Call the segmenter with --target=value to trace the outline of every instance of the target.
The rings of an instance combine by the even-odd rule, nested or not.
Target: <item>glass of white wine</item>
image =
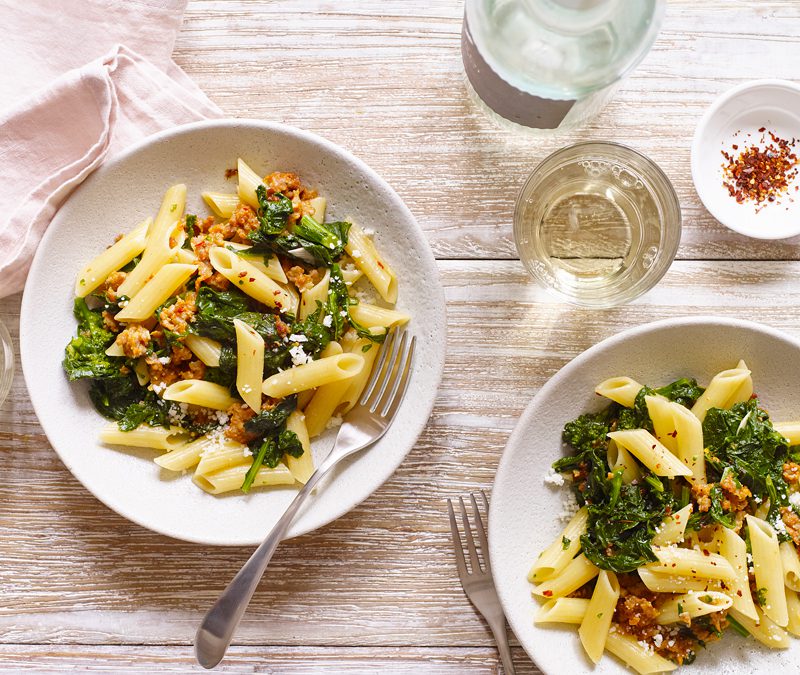
[[[517,200],[514,218],[514,239],[521,259],[530,273],[544,286],[569,303],[596,308],[616,306],[630,301],[647,291],[661,279],[673,261],[680,241],[681,215],[679,201],[669,180],[657,165],[641,154],[623,145],[605,142],[586,142],[565,147],[546,158],[528,178]]]

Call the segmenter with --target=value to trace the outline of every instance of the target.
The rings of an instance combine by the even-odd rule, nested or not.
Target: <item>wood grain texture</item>
[[[690,177],[689,150],[695,126],[707,106],[723,91],[745,80],[767,77],[795,78],[800,49],[800,4],[792,0],[670,0],[662,32],[650,54],[619,89],[611,103],[589,128],[555,139],[544,139],[495,126],[471,101],[464,84],[460,52],[460,23],[464,2],[453,0],[359,0],[345,3],[315,0],[195,0],[189,5],[174,57],[228,115],[276,120],[318,132],[360,156],[392,184],[422,224],[438,258],[514,258],[516,254],[510,234],[514,200],[527,175],[548,153],[574,140],[603,139],[626,143],[656,160],[673,182],[684,211],[684,235],[678,257],[686,259],[800,259],[800,239],[758,243],[725,229],[706,212],[695,192]]]
[[[697,118],[719,93],[745,79],[769,76],[792,78],[800,49],[800,6],[793,0],[670,0],[664,29],[653,50],[590,129],[556,140],[543,140],[494,126],[471,102],[464,86],[459,53],[460,0],[191,0],[174,58],[229,115],[277,120],[318,132],[362,157],[393,185],[421,222],[438,257],[448,300],[449,352],[443,384],[428,429],[395,475],[361,506],[325,528],[282,545],[222,667],[226,672],[311,673],[500,673],[492,638],[458,584],[445,513],[446,498],[490,487],[506,439],[529,398],[569,359],[621,328],[679,315],[718,314],[756,320],[800,334],[799,240],[757,242],[735,235],[714,221],[700,205],[689,176],[689,144]],[[189,644],[200,616],[249,554],[248,548],[206,549],[150,533],[120,517],[92,498],[61,464],[42,433],[18,371],[10,396],[0,413],[0,671],[58,672],[69,669],[123,672],[186,672],[194,666]],[[513,200],[527,173],[549,152],[573,139],[602,138],[628,143],[659,162],[674,182],[684,209],[684,235],[677,263],[655,290],[626,308],[595,312],[559,304],[530,282],[517,261],[510,236]],[[0,300],[0,317],[18,338],[18,296]],[[522,673],[539,673],[517,647],[516,659]]]

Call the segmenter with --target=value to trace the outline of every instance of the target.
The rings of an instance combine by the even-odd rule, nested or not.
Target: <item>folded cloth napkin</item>
[[[55,5],[49,0],[0,0],[4,21],[4,42],[0,48],[0,59],[5,71],[0,77],[0,100],[5,101],[38,86],[28,97],[0,113],[0,159],[4,168],[3,189],[0,193],[0,298],[22,290],[37,245],[57,210],[73,190],[110,155],[152,133],[175,125],[221,116],[221,112],[169,57],[187,0],[63,0]],[[148,53],[142,55],[120,43],[129,41]],[[88,57],[94,59],[76,68],[76,60]]]

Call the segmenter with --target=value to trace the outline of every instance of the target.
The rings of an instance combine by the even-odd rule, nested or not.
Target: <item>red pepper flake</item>
[[[255,278],[253,277],[249,277],[249,281],[251,282],[254,282],[255,280]]]
[[[548,597],[552,597],[553,595],[553,591],[551,590],[547,590],[543,591],[543,596]]]
[[[238,274],[238,277],[242,278],[246,276],[247,275],[246,271],[243,271]]]
[[[780,138],[771,132],[767,132],[771,141],[762,146],[750,144],[735,156],[723,150],[722,155],[726,161],[723,165],[723,185],[738,203],[754,202],[758,205],[774,202],[788,191],[790,182],[797,177],[799,160],[793,149],[798,141],[794,138],[788,140]],[[765,132],[767,128],[761,127],[758,132]],[[732,145],[733,150],[738,150],[738,145]]]
[[[225,170],[225,177],[226,179],[230,179],[233,177],[238,175],[238,168],[229,168]]]

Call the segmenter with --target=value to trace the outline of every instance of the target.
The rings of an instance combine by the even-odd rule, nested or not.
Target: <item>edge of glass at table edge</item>
[[[679,198],[670,179],[659,165],[643,153],[630,146],[616,141],[596,140],[584,140],[568,144],[558,148],[544,157],[527,176],[515,199],[512,227],[513,240],[521,263],[530,277],[552,297],[571,306],[591,310],[609,309],[626,305],[646,294],[661,281],[674,262],[679,247],[682,234],[682,210]],[[664,195],[658,193],[662,222],[662,234],[658,252],[662,260],[666,251],[667,264],[632,295],[624,292],[604,302],[584,302],[544,281],[533,270],[529,263],[532,256],[522,250],[519,233],[520,209],[529,198],[530,185],[541,169],[558,156],[577,149],[592,146],[598,146],[628,153],[642,162],[666,188]],[[664,202],[672,202],[674,213],[673,223],[664,223],[662,207],[670,205]],[[652,184],[648,186],[652,192]]]

